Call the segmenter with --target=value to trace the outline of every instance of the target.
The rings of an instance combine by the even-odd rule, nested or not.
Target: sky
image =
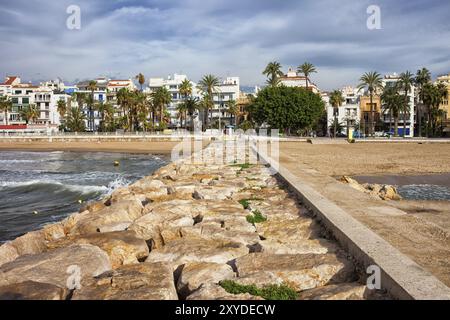
[[[450,72],[450,0],[411,0],[407,1],[391,0],[281,0],[29,0],[0,0],[0,77],[17,74],[27,81],[61,78],[67,83],[103,76],[129,79],[140,72],[149,77],[165,77],[174,73],[187,74],[190,79],[197,82],[204,74],[213,74],[220,77],[239,76],[243,86],[264,85],[265,77],[262,72],[269,61],[279,61],[286,72],[289,67],[296,67],[306,61],[313,63],[319,72],[310,77],[322,90],[331,90],[347,85],[356,85],[363,72],[374,70],[384,74],[409,70],[414,73],[424,66],[432,71],[433,76]],[[71,4],[81,8],[81,30],[69,30],[65,24],[69,16],[66,11]],[[367,7],[374,4],[380,7],[381,29],[367,29]]]

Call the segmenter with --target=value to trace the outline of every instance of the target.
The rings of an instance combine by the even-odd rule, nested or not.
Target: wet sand
[[[379,175],[369,176],[365,175],[355,176],[352,177],[360,183],[381,184],[386,184],[399,186],[410,185],[437,185],[450,187],[450,173],[444,173],[442,174],[416,175]]]

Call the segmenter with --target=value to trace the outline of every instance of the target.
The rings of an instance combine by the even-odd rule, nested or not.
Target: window
[[[14,92],[17,96],[18,95],[22,94],[22,90],[17,90]]]
[[[18,98],[12,98],[12,103],[14,104],[18,104]]]
[[[25,104],[29,104],[29,98],[22,98],[22,103]]]

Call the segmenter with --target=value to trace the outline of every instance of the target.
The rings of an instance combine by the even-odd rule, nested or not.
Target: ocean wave
[[[41,188],[44,190],[52,191],[56,193],[59,193],[67,191],[77,193],[85,194],[98,193],[106,195],[112,193],[116,189],[127,185],[131,182],[122,177],[120,177],[115,180],[111,182],[106,186],[88,185],[81,185],[65,184],[59,181],[49,180],[34,180],[18,182],[19,181],[1,182],[0,185],[0,190],[8,189],[31,188],[29,187],[37,188]]]

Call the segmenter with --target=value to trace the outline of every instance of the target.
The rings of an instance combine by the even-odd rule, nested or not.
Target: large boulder
[[[248,229],[245,230],[239,229],[239,224],[237,228],[228,228],[223,224],[216,223],[210,222],[203,222],[198,224],[194,228],[200,229],[198,233],[204,238],[221,240],[224,241],[232,241],[240,243],[244,245],[248,245],[252,246],[256,244],[260,241],[259,235],[255,231],[254,227],[247,223]],[[182,234],[186,232],[186,229],[181,229]]]
[[[209,283],[213,283],[217,284],[223,280],[235,278],[235,274],[230,265],[225,264],[194,262],[193,262],[183,266],[177,284],[178,293],[183,297],[187,297],[191,293],[200,288],[201,285]]]
[[[222,186],[216,185],[214,186],[200,186],[194,191],[193,195],[194,199],[203,200],[224,200],[231,197],[233,193],[238,191],[240,189],[234,186]]]
[[[0,266],[6,263],[13,261],[20,256],[16,248],[9,242],[0,246]]]
[[[298,299],[301,300],[364,300],[365,296],[366,287],[357,283],[345,283],[337,285],[329,285],[322,287],[317,288],[304,291],[300,293]]]
[[[81,279],[96,276],[106,271],[111,270],[111,264],[108,255],[98,247],[90,245],[73,245],[75,246],[66,247],[34,255],[27,255],[21,256],[12,262],[6,263],[0,267],[0,286],[29,281],[52,284],[62,288],[66,288],[68,280],[71,274],[69,267],[76,266],[81,272]]]
[[[87,279],[83,282],[80,290],[75,290],[72,299],[75,300],[178,300],[173,277],[173,271],[171,265],[166,263],[142,263],[135,265],[123,266],[113,271],[107,272],[94,278]]]
[[[237,258],[248,254],[249,250],[247,247],[239,243],[228,241],[214,240],[202,238],[179,239],[166,243],[162,248],[151,251],[146,261],[149,262],[172,262],[175,269],[184,264],[192,262],[206,262],[224,264]]]
[[[149,253],[149,249],[146,242],[142,239],[138,238],[133,231],[119,231],[121,232],[96,233],[85,235],[70,236],[59,241],[52,242],[48,244],[49,249],[64,247],[74,244],[88,244],[96,246],[100,248],[108,254],[113,268],[117,268],[123,265],[134,264],[147,257]]]
[[[41,230],[37,231],[34,231],[27,233],[24,235],[15,239],[15,240],[11,241],[11,245],[16,248],[19,255],[37,254],[42,252],[45,250],[46,246],[45,247],[46,242],[44,232]]]
[[[272,218],[269,216],[266,222],[256,224],[257,231],[264,239],[273,240],[283,243],[290,243],[304,239],[305,240],[309,239],[317,235],[320,228],[319,227],[316,222],[308,218],[301,218],[297,217],[293,218],[283,217],[285,218],[279,217]]]
[[[0,300],[65,300],[68,292],[69,291],[65,289],[52,284],[36,282],[32,281],[25,281],[25,282],[13,284],[1,287],[0,288]]]
[[[109,226],[112,224],[132,222],[142,216],[142,212],[143,208],[142,203],[138,200],[134,199],[115,203],[95,213],[87,214],[82,212],[80,217],[70,224],[71,227],[68,233],[73,234],[89,234],[99,232],[102,227]],[[66,230],[67,228],[68,222],[66,222],[65,226]]]
[[[333,244],[323,239],[318,240],[316,239],[314,240],[300,240],[288,242],[279,241],[273,240],[269,240],[259,241],[258,245],[260,250],[258,251],[271,254],[320,254],[333,253],[337,251],[337,247]]]
[[[161,234],[164,230],[177,228],[187,226],[194,226],[194,220],[189,212],[180,213],[162,209],[155,209],[150,213],[145,215],[134,222],[128,229],[136,233],[138,237],[147,241],[151,241],[153,249],[159,248],[165,244]]]
[[[299,291],[315,288],[330,283],[341,283],[350,280],[354,277],[354,268],[345,258],[339,258],[333,254],[297,254],[293,255],[285,254],[275,254],[253,253],[236,259],[236,265],[239,278],[235,281],[242,284],[254,284],[258,286],[263,286],[269,284],[279,284],[284,283]]]
[[[187,300],[239,300],[243,301],[252,300],[265,300],[260,297],[254,296],[247,293],[245,294],[233,294],[229,293],[218,284],[208,283],[210,284],[205,284],[201,286],[202,287],[187,297]]]

